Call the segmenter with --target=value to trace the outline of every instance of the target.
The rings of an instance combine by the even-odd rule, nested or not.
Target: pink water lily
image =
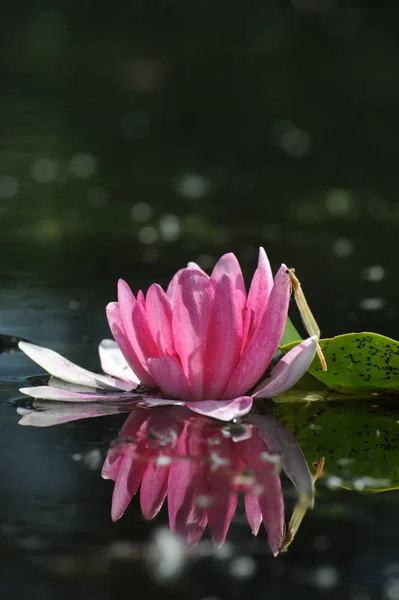
[[[183,404],[198,413],[225,420],[242,416],[250,411],[254,398],[269,398],[279,395],[294,385],[306,371],[313,359],[318,339],[314,336],[303,341],[280,360],[266,379],[262,381],[281,340],[287,318],[290,293],[290,282],[285,264],[281,266],[274,278],[265,251],[261,247],[257,267],[247,294],[239,262],[233,253],[222,256],[209,276],[194,263],[176,273],[165,292],[158,284],[151,285],[146,294],[140,290],[136,297],[125,282],[120,280],[118,286],[118,301],[107,305],[107,316],[116,344],[106,339],[100,345],[100,356],[103,369],[107,375],[97,375],[74,365],[51,350],[21,342],[19,347],[59,381],[48,385],[20,390],[36,398],[69,401],[110,401],[136,400],[150,405]],[[62,391],[60,380],[69,383]],[[86,386],[85,391],[70,385]]]
[[[279,473],[280,464],[293,483],[305,509],[313,504],[313,480],[303,455],[296,441],[280,422],[270,415],[257,416],[255,421],[240,429],[224,427],[208,418],[194,415],[185,407],[164,407],[156,411],[137,408],[130,414],[120,432],[118,441],[109,451],[102,470],[103,477],[114,481],[111,516],[115,522],[124,514],[133,496],[140,490],[140,503],[143,516],[147,519],[154,518],[167,498],[170,528],[181,535],[191,548],[201,539],[207,525],[214,544],[223,544],[235,513],[239,494],[244,496],[246,517],[254,535],[258,533],[262,520],[267,531],[269,546],[275,556],[285,544],[285,529],[284,502]]]

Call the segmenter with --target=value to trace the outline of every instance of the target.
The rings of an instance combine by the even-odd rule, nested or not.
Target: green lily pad
[[[321,381],[309,373],[311,372],[306,372],[298,382],[293,387],[274,398],[274,401],[283,402],[305,402],[324,399],[330,399],[331,395],[331,390]]]
[[[275,404],[274,413],[295,436],[311,468],[312,464],[319,461],[321,457],[325,457],[324,469],[327,476],[333,476],[332,484],[351,490],[362,492],[380,492],[399,488],[399,409],[391,399],[379,397],[376,401],[368,398],[361,402],[357,400],[331,404],[317,402],[306,405],[302,404]]]
[[[283,335],[281,340],[280,343],[281,346],[284,346],[292,342],[297,342],[301,340],[302,339],[289,317],[287,317],[287,319]]]
[[[328,366],[328,371],[323,372],[317,355],[309,368],[308,373],[315,377],[329,388],[342,393],[353,394],[382,393],[399,394],[399,342],[376,333],[351,333],[337,336],[333,338],[320,340],[320,345],[323,350]],[[279,347],[285,353],[300,342],[296,341]]]

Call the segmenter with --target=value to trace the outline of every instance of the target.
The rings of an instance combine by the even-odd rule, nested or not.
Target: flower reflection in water
[[[161,407],[156,410],[137,407],[128,417],[115,444],[109,450],[102,472],[103,477],[114,481],[112,504],[112,519],[117,520],[124,514],[133,496],[140,490],[140,502],[143,516],[148,519],[155,517],[167,497],[170,528],[184,538],[189,546],[194,546],[201,538],[207,525],[214,544],[223,545],[236,510],[239,493],[243,494],[246,517],[254,535],[258,533],[262,520],[267,532],[269,545],[274,555],[285,549],[291,541],[308,507],[313,506],[314,492],[313,479],[299,446],[289,432],[273,416],[256,414],[247,424],[221,424],[208,418],[194,415],[184,407]],[[279,473],[281,468],[291,480],[298,494],[298,501],[286,533],[284,515],[284,500]]]
[[[214,543],[222,546],[235,513],[239,495],[243,495],[246,517],[253,533],[257,535],[262,522],[266,529],[270,547],[274,555],[288,548],[308,508],[314,505],[314,481],[298,443],[280,421],[270,414],[260,415],[251,413],[244,422],[237,420],[227,423],[196,414],[184,406],[141,407],[132,402],[116,403],[73,402],[36,399],[33,408],[18,408],[22,425],[44,427],[119,412],[129,413],[116,441],[110,448],[102,470],[103,477],[114,481],[111,516],[115,522],[124,514],[133,496],[140,490],[140,502],[143,515],[146,519],[154,519],[167,497],[170,528],[184,538],[189,546],[194,546],[201,538],[207,525]],[[281,470],[290,479],[297,493],[297,501],[287,530],[285,529],[284,500],[280,478]]]

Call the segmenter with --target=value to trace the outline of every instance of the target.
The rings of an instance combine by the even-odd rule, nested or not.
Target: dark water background
[[[398,339],[397,298],[398,294],[397,245],[399,230],[398,136],[399,132],[399,10],[360,9],[353,3],[330,0],[179,2],[62,2],[13,2],[2,9],[0,66],[1,82],[0,113],[0,332],[52,347],[88,368],[98,369],[97,343],[108,334],[104,305],[115,298],[116,279],[124,277],[135,291],[155,281],[165,284],[176,269],[193,259],[208,269],[224,251],[235,251],[248,277],[255,264],[258,245],[264,245],[275,268],[282,262],[295,266],[325,336],[352,331],[376,331]],[[315,511],[308,515],[287,555],[274,560],[267,554],[265,536],[255,541],[238,517],[230,532],[233,557],[216,558],[210,549],[192,556],[179,579],[169,584],[154,580],[154,568],[145,563],[149,538],[167,516],[163,513],[156,523],[142,521],[136,502],[115,526],[109,518],[112,485],[72,455],[99,449],[103,454],[123,422],[115,416],[42,430],[18,427],[13,403],[27,378],[42,372],[20,354],[0,354],[1,398],[0,589],[4,597],[104,599],[124,594],[177,599],[336,597],[362,600],[399,598],[399,527],[396,491],[370,495],[320,488]],[[255,573],[239,578],[230,563],[242,552],[255,559]],[[116,560],[118,539],[134,543],[135,560]],[[320,584],[319,567],[333,574],[331,587]],[[294,307],[291,318],[299,324]]]

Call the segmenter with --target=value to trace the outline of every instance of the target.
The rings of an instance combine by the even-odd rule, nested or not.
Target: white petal
[[[101,340],[99,347],[99,353],[102,370],[109,375],[129,381],[133,382],[137,386],[140,382],[140,381],[128,364],[117,344],[115,341],[108,339]]]
[[[21,341],[18,345],[21,350],[46,371],[55,377],[70,383],[103,389],[120,389],[130,391],[135,385],[104,375],[96,374],[76,365],[52,350],[26,342]]]
[[[81,419],[97,417],[114,414],[128,412],[133,409],[133,403],[96,404],[59,402],[42,401],[35,401],[34,405],[36,410],[25,411],[19,422],[20,425],[26,426],[45,427]]]
[[[191,402],[187,402],[186,406],[196,413],[224,421],[229,421],[235,418],[238,418],[246,414],[251,410],[253,401],[252,397],[244,396],[229,400],[210,400]]]
[[[45,386],[35,386],[31,387],[21,388],[19,391],[34,398],[50,400],[60,400],[66,402],[90,402],[107,401],[111,402],[117,400],[131,399],[136,396],[128,392],[95,392],[93,389],[93,393],[81,392],[74,392],[69,390],[65,390],[57,387]],[[142,398],[142,395],[137,395],[136,398]]]
[[[184,406],[185,402],[177,400],[169,399],[157,398],[142,396],[142,400],[138,401],[138,406],[143,407],[147,407],[168,406]]]
[[[265,382],[262,382],[253,396],[255,398],[272,398],[284,392],[296,384],[305,373],[309,367],[315,355],[318,342],[317,336],[312,336],[290,350],[278,363],[274,368],[269,379]]]
[[[314,500],[314,488],[313,479],[306,460],[298,443],[294,437],[277,418],[272,415],[255,415],[250,416],[250,421],[255,424],[270,453],[279,455],[282,468],[294,485],[299,495],[304,494],[307,499],[308,505],[312,508]]]
[[[52,376],[51,375],[47,383],[48,386],[58,388],[66,391],[80,393],[87,393],[91,394],[95,392],[95,388],[88,386],[84,386],[67,382]]]

